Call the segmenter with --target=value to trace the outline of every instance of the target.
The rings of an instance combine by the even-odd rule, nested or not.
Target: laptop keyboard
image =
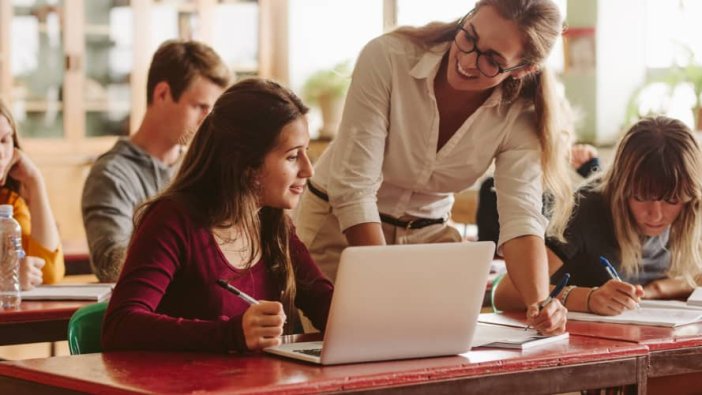
[[[322,349],[320,348],[316,348],[314,349],[305,349],[293,350],[296,352],[308,355],[319,357],[321,356]]]

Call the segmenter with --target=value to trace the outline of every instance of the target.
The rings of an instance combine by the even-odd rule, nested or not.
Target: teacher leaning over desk
[[[555,201],[549,232],[557,236],[562,233],[573,204],[568,173],[566,138],[558,120],[559,108],[551,74],[543,64],[563,26],[558,8],[551,0],[482,0],[458,22],[434,23],[418,28],[404,27],[369,41],[357,60],[338,135],[319,161],[295,217],[298,233],[324,272],[333,279],[341,251],[347,246],[460,241],[460,234],[447,223],[454,200],[453,194],[471,186],[494,161],[501,232],[498,247],[506,259],[508,274],[521,295],[530,324],[548,335],[565,331],[566,312],[560,303],[551,303],[539,310],[538,303],[548,297],[548,276],[544,238],[548,224],[541,212],[543,187],[553,195]]]

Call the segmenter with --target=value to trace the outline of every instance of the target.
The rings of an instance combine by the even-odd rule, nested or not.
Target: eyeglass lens
[[[490,78],[494,77],[500,73],[500,66],[496,63],[492,57],[481,52],[477,48],[476,42],[475,38],[467,32],[466,32],[464,28],[459,28],[455,40],[455,42],[459,50],[467,54],[474,52],[476,52],[477,59],[476,64],[479,71],[485,76]]]

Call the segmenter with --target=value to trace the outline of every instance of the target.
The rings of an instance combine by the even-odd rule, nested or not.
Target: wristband
[[[590,307],[590,301],[591,297],[594,292],[594,291],[598,289],[598,287],[594,287],[592,288],[591,288],[587,296],[586,301],[586,308],[588,313],[592,313],[592,309]]]
[[[572,290],[576,288],[575,284],[570,286],[566,287],[561,293],[559,297],[561,303],[565,308],[566,306],[567,299]]]

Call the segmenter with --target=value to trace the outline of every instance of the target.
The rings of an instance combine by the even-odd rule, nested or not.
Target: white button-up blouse
[[[434,79],[449,44],[442,44],[427,51],[400,35],[386,34],[369,42],[359,56],[345,104],[343,116],[337,136],[315,165],[316,173],[310,182],[328,193],[333,212],[337,216],[342,230],[361,223],[379,222],[379,211],[397,217],[405,215],[428,218],[438,218],[449,214],[454,201],[453,194],[471,186],[495,160],[495,187],[497,192],[500,223],[499,245],[515,237],[526,235],[544,236],[547,221],[542,214],[541,151],[536,131],[534,105],[520,98],[508,104],[502,102],[499,88],[461,125],[459,129],[440,150],[436,151],[439,132],[439,113],[434,93]]]

